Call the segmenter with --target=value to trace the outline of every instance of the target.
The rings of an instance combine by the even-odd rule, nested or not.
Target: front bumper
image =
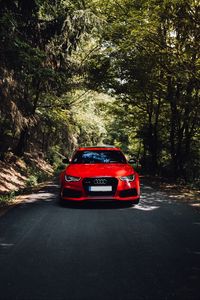
[[[78,182],[64,182],[61,188],[61,199],[65,201],[65,200],[76,201],[99,200],[122,201],[126,201],[137,202],[140,197],[140,189],[139,178],[140,177],[136,176],[135,180],[131,182],[122,181],[117,178],[113,177],[108,178],[110,183],[112,186],[112,192],[102,192],[104,191],[96,192],[89,192],[88,187],[90,184],[90,178],[86,178]]]

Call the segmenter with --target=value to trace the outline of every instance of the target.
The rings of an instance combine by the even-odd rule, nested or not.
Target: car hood
[[[66,168],[66,172],[68,175],[80,177],[84,177],[111,176],[115,177],[122,176],[126,176],[134,173],[134,171],[131,165],[127,164],[71,164]]]

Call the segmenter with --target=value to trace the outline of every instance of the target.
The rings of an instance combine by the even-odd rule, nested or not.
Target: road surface
[[[193,300],[200,300],[200,213],[188,205],[177,202],[164,193],[155,190],[148,186],[143,186],[141,203],[133,207],[117,206],[111,203],[95,203],[83,205],[68,205],[64,207],[59,206],[56,201],[58,190],[57,184],[51,184],[39,192],[28,196],[25,202],[11,209],[7,213],[0,217],[0,300],[7,300],[141,300],[166,300],[170,299]]]

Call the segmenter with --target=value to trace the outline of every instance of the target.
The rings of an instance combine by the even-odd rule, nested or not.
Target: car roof
[[[80,147],[77,149],[78,151],[89,150],[108,150],[117,151],[122,150],[118,147],[109,145],[104,145],[106,146],[88,146]]]

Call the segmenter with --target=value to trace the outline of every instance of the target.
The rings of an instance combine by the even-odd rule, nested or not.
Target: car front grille
[[[118,182],[117,178],[111,177],[94,177],[90,178],[84,178],[83,181],[83,187],[87,195],[92,196],[113,196],[115,195],[118,183]],[[94,187],[101,186],[110,186],[112,187],[112,191],[91,191],[88,189],[92,186]]]

